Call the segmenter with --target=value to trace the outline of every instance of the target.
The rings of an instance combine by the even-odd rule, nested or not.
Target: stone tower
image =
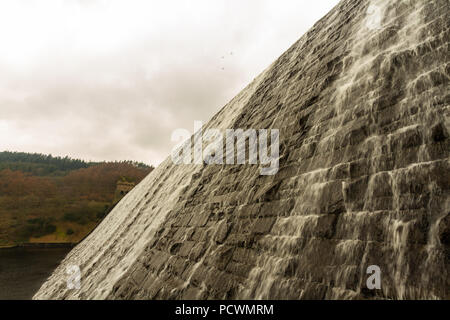
[[[135,183],[130,182],[123,180],[119,180],[117,183],[115,194],[114,203],[118,202],[135,187]]]
[[[450,70],[450,2],[446,0],[343,0],[296,43],[210,120],[206,128],[280,129],[280,170],[275,176],[261,176],[258,165],[174,165],[169,157],[128,195],[87,239],[70,253],[36,295],[35,299],[102,299],[225,299],[344,299],[373,298],[392,299],[449,298],[450,152],[449,84]],[[79,265],[82,273],[82,288],[77,291],[67,291],[65,270],[68,265]],[[368,267],[376,265],[381,271],[381,289],[367,289]]]

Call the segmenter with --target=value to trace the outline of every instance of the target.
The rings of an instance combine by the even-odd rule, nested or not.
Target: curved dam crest
[[[205,128],[280,129],[280,169],[274,176],[260,176],[260,165],[174,165],[169,157],[117,205],[93,233],[72,250],[36,295],[34,299],[449,299],[450,217],[450,96],[449,92],[450,62],[450,2],[446,0],[371,0],[343,0],[276,61],[211,119]],[[67,266],[78,265],[81,271],[81,286],[79,290],[67,290]],[[381,289],[368,291],[366,269],[373,265],[379,266],[381,273]]]

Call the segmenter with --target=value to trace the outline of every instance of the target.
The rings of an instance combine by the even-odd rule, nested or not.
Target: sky
[[[0,5],[0,150],[44,153],[95,161],[132,160],[157,165],[167,157],[174,145],[170,134],[179,127],[193,131],[194,120],[207,121],[339,2],[338,0],[158,0],[1,0]]]

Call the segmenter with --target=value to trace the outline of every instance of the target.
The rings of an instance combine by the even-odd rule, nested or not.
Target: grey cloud
[[[152,20],[142,27],[149,29],[108,52],[79,52],[71,47],[71,42],[50,44],[45,53],[34,60],[32,64],[23,69],[7,64],[0,54],[0,124],[7,124],[11,135],[0,138],[0,149],[10,149],[68,155],[94,160],[132,159],[156,164],[168,155],[172,146],[170,140],[171,132],[178,127],[193,131],[193,120],[207,120],[212,116],[303,33],[312,22],[321,16],[337,2],[332,0],[311,13],[300,12],[301,6],[297,5],[300,15],[272,12],[273,1],[230,2],[218,1],[214,17],[199,21],[194,20],[196,6],[187,9],[193,18],[178,16],[172,18],[173,24],[152,25]],[[95,6],[84,1],[78,1],[86,11]],[[289,2],[294,8],[296,2]],[[302,2],[303,9],[308,2]],[[178,8],[178,15],[184,12]],[[296,21],[303,18],[308,21]],[[208,1],[208,6],[215,6]]]

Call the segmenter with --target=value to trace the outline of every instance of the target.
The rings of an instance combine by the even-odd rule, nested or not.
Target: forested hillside
[[[117,181],[127,181],[138,184],[153,168],[144,164],[129,161],[121,162],[107,162],[97,163],[67,158],[53,157],[49,155],[6,152],[0,152],[0,246],[10,245],[29,242],[77,242],[93,229],[112,208],[116,202],[115,194]]]

